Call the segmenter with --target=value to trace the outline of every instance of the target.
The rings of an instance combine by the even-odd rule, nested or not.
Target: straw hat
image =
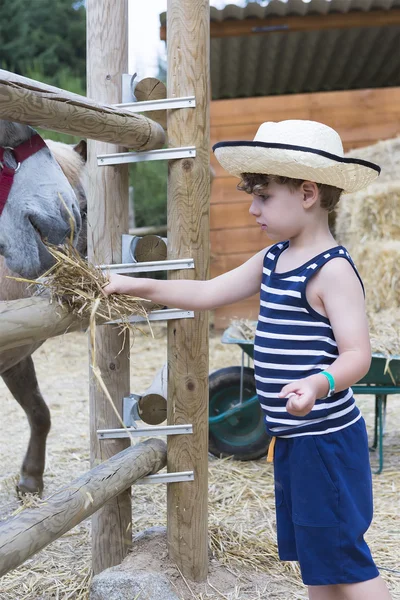
[[[241,173],[254,173],[283,176],[292,178],[312,181],[337,187],[347,192],[355,192],[367,186],[377,178],[381,170],[379,166],[364,160],[344,157],[343,147],[339,134],[328,126],[318,122],[303,120],[288,120],[279,122],[265,122],[259,128],[253,141],[232,141],[220,142],[212,146],[215,156],[224,169],[236,177],[241,177]]]

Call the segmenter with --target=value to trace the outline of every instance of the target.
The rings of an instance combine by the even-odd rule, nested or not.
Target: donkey
[[[67,145],[48,141],[47,145],[31,127],[0,120],[0,301],[30,297],[31,291],[27,284],[6,277],[16,274],[29,279],[37,278],[52,265],[52,258],[46,248],[44,241],[54,244],[60,244],[71,235],[71,214],[74,221],[74,242],[81,252],[85,252],[86,237],[79,235],[82,229],[80,206],[85,220],[86,202],[81,180],[85,161],[77,153],[85,154],[85,142],[76,147],[77,152]],[[46,441],[50,426],[50,413],[39,389],[31,354],[44,342],[38,342],[33,344],[0,352],[0,374],[11,393],[26,413],[30,427],[30,438],[28,448],[22,465],[20,478],[17,489],[20,494],[42,492]]]

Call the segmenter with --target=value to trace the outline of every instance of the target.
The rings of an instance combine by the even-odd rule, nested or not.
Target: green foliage
[[[86,11],[83,3],[70,0],[52,0],[50,5],[47,0],[14,0],[10,2],[0,2],[0,43],[1,47],[0,62],[1,68],[15,72],[29,78],[79,94],[86,95]],[[79,141],[78,137],[40,129],[39,132],[43,137],[66,143],[75,143]]]
[[[74,136],[49,130],[45,130],[41,128],[35,128],[41,137],[47,140],[48,139],[69,144],[75,144],[79,142],[84,137],[78,136]]]
[[[166,161],[155,161],[153,162],[144,162],[132,164],[130,170],[130,184],[134,189],[134,199],[136,227],[163,225],[167,223],[167,179],[168,169]]]
[[[54,86],[62,87],[59,82],[65,74],[65,68],[72,74],[84,80],[86,68],[86,14],[84,6],[72,0],[29,0],[13,0],[0,2],[0,33],[1,47],[0,64],[2,68],[24,75],[29,67],[32,67],[32,61],[39,61],[42,71],[46,78],[50,77]]]

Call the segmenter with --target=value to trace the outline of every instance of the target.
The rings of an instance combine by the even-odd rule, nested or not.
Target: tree
[[[137,227],[163,225],[167,223],[167,181],[168,167],[166,161],[151,161],[149,162],[141,162],[132,164],[130,168],[130,185],[132,185],[134,190],[134,196],[135,218]]]
[[[71,0],[52,0],[50,4],[47,0],[13,0],[12,2],[3,0],[0,4],[0,44],[1,48],[0,63],[2,68],[24,75],[28,69],[32,69],[34,62],[38,62],[46,79],[50,78],[53,85],[59,85],[60,74],[67,72],[84,80],[86,68],[86,14],[84,4]]]
[[[15,0],[8,2],[0,1],[0,66],[33,79],[85,96],[86,58],[86,14],[84,3],[71,0],[52,0],[51,8],[47,0]],[[78,142],[78,138],[54,132],[40,130],[40,134],[47,138],[68,143]]]

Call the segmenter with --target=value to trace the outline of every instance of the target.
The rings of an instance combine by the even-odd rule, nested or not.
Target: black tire
[[[230,419],[214,424],[210,420],[209,427],[209,452],[218,457],[232,456],[234,459],[243,461],[259,459],[267,454],[270,438],[266,432],[264,419],[262,411],[257,401],[235,415]],[[240,388],[241,366],[235,366],[217,370],[209,375],[209,398],[210,418],[215,417],[240,403]],[[256,395],[256,390],[254,378],[254,369],[244,366],[243,375],[243,401],[248,400]]]

